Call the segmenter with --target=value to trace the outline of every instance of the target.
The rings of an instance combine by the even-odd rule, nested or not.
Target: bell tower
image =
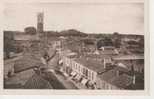
[[[43,23],[44,19],[44,13],[43,12],[39,12],[37,15],[37,31],[38,33],[42,33],[43,31],[43,30],[44,26],[43,28],[44,22]]]

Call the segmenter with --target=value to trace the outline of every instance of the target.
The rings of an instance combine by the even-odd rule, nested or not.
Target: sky
[[[13,30],[24,31],[24,28],[28,26],[35,26],[36,28],[37,22],[37,13],[40,12],[44,12],[44,30],[59,31],[70,29],[76,29],[82,32],[89,33],[110,33],[117,32],[125,34],[144,34],[144,3],[90,3],[92,4],[84,3],[28,3],[24,4],[16,3],[10,3],[6,4],[4,9],[3,11],[5,23],[4,26],[4,30]]]

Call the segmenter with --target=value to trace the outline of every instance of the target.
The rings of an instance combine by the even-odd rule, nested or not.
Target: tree
[[[144,36],[142,36],[141,38],[140,36],[139,44],[140,48],[143,48],[144,50]]]
[[[114,32],[113,35],[113,44],[116,48],[120,48],[121,44],[121,37],[119,33],[118,32]]]
[[[4,57],[6,58],[10,58],[10,52],[13,52],[15,48],[14,45],[14,39],[13,32],[11,31],[4,31],[4,51],[6,56]]]
[[[101,39],[97,42],[97,47],[98,49],[102,47],[103,46],[113,46],[113,44],[112,40],[108,37],[103,37],[105,38]]]
[[[87,35],[87,34],[79,31],[75,29],[71,29],[67,30],[64,30],[60,32],[62,36],[75,36],[86,37]]]
[[[31,34],[32,35],[36,34],[36,28],[34,27],[26,27],[24,30],[26,34]]]

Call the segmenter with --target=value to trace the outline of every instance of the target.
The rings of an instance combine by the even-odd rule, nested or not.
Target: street
[[[56,74],[54,74],[51,72],[47,72],[46,74],[45,72],[45,77],[44,77],[48,82],[49,80],[49,82],[52,86],[54,89],[66,89],[64,85],[59,81],[55,75]]]
[[[53,88],[58,89],[77,89],[77,87],[70,81],[65,77],[64,76],[62,73],[52,72],[48,72],[46,73],[47,77],[46,79],[48,79],[48,80],[53,87]],[[48,65],[49,69],[53,70],[57,70],[58,66],[58,64],[57,64],[59,59],[59,55],[57,53],[48,63]]]

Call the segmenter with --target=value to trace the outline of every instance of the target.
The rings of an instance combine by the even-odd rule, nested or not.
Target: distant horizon
[[[81,5],[72,4],[74,5],[68,4],[48,4],[40,3],[34,4],[36,3],[24,4],[24,5],[13,3],[14,4],[9,4],[5,6],[4,13],[4,18],[6,21],[4,30],[23,31],[24,31],[24,28],[31,26],[35,27],[36,29],[37,21],[37,13],[40,12],[44,12],[44,31],[57,31],[59,32],[65,30],[74,29],[82,32],[85,33],[91,34],[96,33],[98,34],[103,33],[107,33],[111,34],[115,32],[117,32],[121,34],[127,34],[144,35],[144,3],[123,3],[113,4],[115,3],[107,4],[98,4],[100,5],[94,4],[89,5],[85,4]]]

